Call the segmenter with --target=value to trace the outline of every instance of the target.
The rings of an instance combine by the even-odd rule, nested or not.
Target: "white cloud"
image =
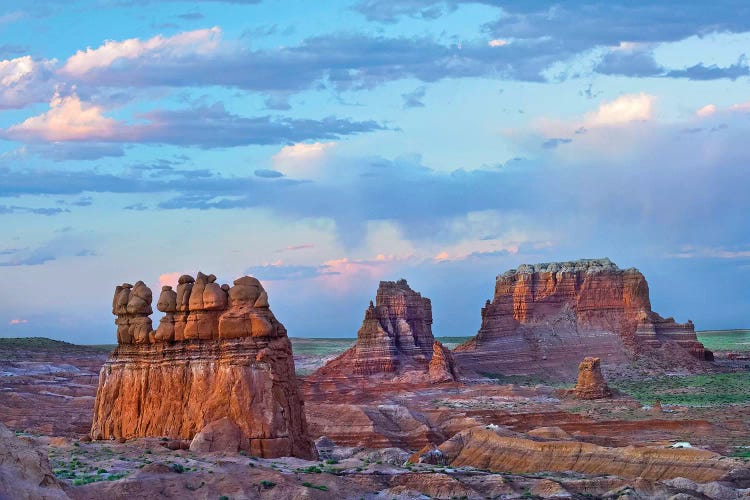
[[[119,41],[109,40],[99,47],[94,49],[88,48],[84,51],[79,50],[68,59],[60,71],[65,75],[81,77],[94,70],[109,67],[121,59],[136,59],[147,57],[158,59],[193,54],[204,54],[214,51],[218,46],[221,35],[221,29],[217,27],[204,29],[180,33],[170,37],[156,36],[144,41],[136,38]]]
[[[116,120],[105,116],[101,107],[82,102],[75,93],[64,97],[56,92],[51,101],[49,111],[29,118],[19,124],[11,126],[5,133],[6,137],[28,141],[46,141],[51,142],[60,141],[107,140],[115,136],[117,125]]]
[[[655,96],[644,93],[637,94],[625,94],[612,101],[602,103],[597,110],[585,115],[583,124],[587,127],[610,126],[614,126],[621,125],[636,121],[647,121],[652,119]]]
[[[274,169],[284,173],[286,176],[301,178],[308,178],[317,176],[324,165],[324,161],[331,150],[337,144],[334,142],[299,143],[284,147],[272,157],[272,161]]]
[[[47,100],[52,90],[51,69],[55,62],[54,60],[36,61],[29,55],[7,60],[0,60],[0,109],[21,108],[31,103]]]
[[[11,319],[9,322],[10,325],[14,325],[27,324],[28,322],[28,320],[24,319]]]

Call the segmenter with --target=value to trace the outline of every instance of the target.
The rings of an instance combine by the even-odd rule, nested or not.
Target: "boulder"
[[[240,429],[233,421],[226,417],[212,422],[199,431],[192,440],[189,447],[190,451],[197,453],[218,452],[230,453],[239,451],[241,446],[241,433]]]

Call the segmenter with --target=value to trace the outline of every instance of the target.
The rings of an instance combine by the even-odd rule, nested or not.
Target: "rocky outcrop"
[[[693,322],[677,323],[671,318],[663,318],[651,310],[648,285],[642,273],[634,268],[622,270],[608,259],[598,259],[522,266],[497,276],[493,300],[487,302],[481,313],[481,327],[476,337],[456,348],[454,354],[460,366],[472,366],[476,372],[511,374],[548,373],[569,373],[583,351],[609,362],[624,362],[634,356],[647,355],[669,343],[700,360],[711,360],[713,355],[696,339]]]
[[[257,279],[247,276],[235,280],[233,287],[215,284],[215,276],[199,273],[196,279],[186,275],[181,277],[176,291],[164,286],[156,307],[165,314],[156,331],[150,331],[151,291],[141,282],[117,286],[112,311],[117,315],[118,345],[101,369],[90,436],[95,439],[128,438],[153,436],[190,440],[209,424],[225,418],[240,429],[239,448],[264,457],[293,456],[309,459],[316,454],[308,435],[302,400],[297,385],[290,342],[285,328],[275,317],[269,307],[267,294]]]
[[[577,383],[573,391],[576,398],[585,400],[600,399],[611,397],[612,394],[601,372],[600,358],[587,357],[580,363],[578,374]]]
[[[47,455],[47,450],[41,446],[36,446],[27,438],[20,438],[0,423],[0,499],[69,499],[52,472]]]
[[[724,457],[708,451],[693,449],[670,449],[650,447],[636,447],[612,448],[574,441],[551,441],[527,438],[496,426],[480,426],[460,432],[437,448],[452,467],[468,466],[495,471],[505,471],[523,473],[559,471],[572,471],[587,474],[606,474],[629,478],[641,478],[651,480],[665,480],[679,477],[698,482],[717,481],[729,475],[735,469],[747,469],[742,462]]]
[[[431,328],[432,322],[431,301],[409,287],[407,280],[381,281],[376,296],[375,303],[370,303],[359,331],[355,345],[322,367],[308,378],[312,381],[339,379],[361,379],[374,376],[392,378],[400,377],[403,381],[422,382],[426,381],[441,382],[456,380],[457,376],[451,353],[434,339]],[[432,360],[436,353],[438,357],[433,364]]]
[[[450,350],[443,346],[442,343],[436,340],[433,345],[433,353],[428,368],[429,378],[432,383],[451,382],[459,379],[453,356]]]

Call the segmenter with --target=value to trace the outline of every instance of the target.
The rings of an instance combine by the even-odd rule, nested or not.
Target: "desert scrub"
[[[261,480],[259,484],[264,489],[271,489],[276,486],[276,483],[272,481],[266,480]]]
[[[658,399],[663,404],[673,404],[691,406],[716,406],[720,405],[750,403],[750,373],[746,372],[728,373],[684,376],[668,376],[636,381],[617,381],[611,384],[615,388],[630,395],[643,404],[651,404]]]
[[[324,485],[316,485],[312,483],[308,482],[303,482],[302,485],[309,488],[317,489],[321,491],[328,491],[328,487]]]
[[[308,467],[296,469],[296,472],[307,473],[312,473],[319,474],[323,472],[321,468],[317,466],[308,466]]]

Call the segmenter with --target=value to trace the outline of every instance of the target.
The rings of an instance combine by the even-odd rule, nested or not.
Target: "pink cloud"
[[[347,257],[325,261],[321,267],[324,272],[316,279],[334,292],[345,293],[364,282],[374,282],[391,276],[399,266],[414,259],[414,255],[398,256],[379,254],[372,259],[351,259]]]
[[[27,324],[28,322],[28,320],[24,319],[11,319],[9,322],[10,325],[14,325]]]
[[[220,42],[221,29],[217,27],[212,28],[185,32],[169,37],[158,35],[147,40],[142,40],[135,38],[119,41],[109,40],[99,47],[94,49],[88,48],[84,51],[80,50],[66,61],[60,72],[69,76],[82,77],[95,70],[109,67],[119,60],[125,59],[129,60],[149,57],[155,59],[182,56],[188,54],[204,54],[214,51]]]
[[[712,115],[717,112],[717,107],[713,104],[709,104],[704,106],[697,110],[695,114],[699,117],[702,118],[707,117]]]
[[[175,289],[179,278],[179,277],[186,273],[176,272],[168,273],[159,275],[158,282],[160,287],[165,286],[171,286]]]
[[[117,134],[118,123],[113,119],[105,116],[101,107],[82,102],[75,93],[64,97],[56,92],[50,103],[49,111],[29,118],[20,124],[14,125],[7,129],[6,134],[9,138],[31,141],[46,141],[50,142],[61,141],[106,140],[114,138]]]

